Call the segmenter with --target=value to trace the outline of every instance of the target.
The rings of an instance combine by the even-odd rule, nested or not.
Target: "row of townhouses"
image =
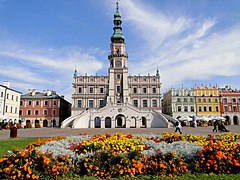
[[[34,88],[33,90],[29,90],[27,94],[22,95],[21,92],[15,90],[10,88],[10,82],[4,82],[3,85],[0,85],[0,122],[4,123],[8,122],[19,123],[23,127],[28,127],[26,128],[35,127],[60,127],[62,121],[70,116],[71,116],[71,103],[64,99],[64,96],[57,95],[55,91],[49,90],[42,92],[37,92]]]
[[[132,96],[140,94],[143,96],[149,91],[153,91],[153,94],[157,94],[159,96],[153,98],[153,100],[157,99],[157,104],[154,101],[145,106],[145,102],[138,102],[142,99],[133,100],[133,106],[138,107],[153,107],[165,114],[175,118],[179,117],[188,119],[193,116],[212,117],[220,116],[226,118],[227,123],[234,125],[239,125],[240,111],[240,91],[234,90],[229,86],[222,88],[215,86],[202,86],[189,89],[184,88],[178,89],[171,88],[163,94],[161,102],[158,101],[160,98],[160,88],[147,86],[143,84],[141,88],[138,88],[132,85]],[[0,119],[7,121],[11,120],[12,122],[19,123],[23,126],[38,127],[60,127],[62,122],[71,115],[71,104],[65,100],[63,96],[59,96],[55,91],[48,90],[43,92],[37,92],[35,89],[29,90],[27,94],[21,95],[21,93],[15,90],[10,88],[10,82],[4,82],[0,87]],[[86,95],[87,90],[82,87],[74,88],[78,89],[78,93],[85,95],[84,101],[80,100],[74,102],[72,110],[74,113],[76,110],[81,111],[88,108],[93,109],[99,107],[101,108],[105,106],[104,97],[105,88],[104,83],[106,77],[100,78],[99,76],[99,82],[103,82],[102,84],[93,86],[93,91],[99,91],[97,98],[91,98],[91,90]],[[91,80],[88,80],[82,76],[82,81],[86,82],[86,87]],[[137,81],[137,76],[135,80],[134,77],[129,79],[133,81]]]
[[[215,86],[210,86],[202,86],[196,87],[189,89],[176,89],[172,88],[163,94],[162,105],[162,112],[175,118],[179,117],[187,119],[193,116],[197,116],[209,118],[220,117],[224,117],[229,124],[239,124],[240,112],[240,90],[234,90],[229,86],[222,88]]]

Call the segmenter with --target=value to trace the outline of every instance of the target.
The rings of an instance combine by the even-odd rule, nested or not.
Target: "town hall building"
[[[62,128],[68,127],[75,128],[139,128],[162,127],[169,127],[171,123],[174,119],[161,113],[161,95],[160,91],[161,85],[158,69],[155,75],[139,76],[141,75],[130,76],[128,72],[127,62],[128,60],[128,55],[126,51],[126,47],[125,38],[122,33],[122,23],[121,16],[119,12],[118,1],[113,22],[114,23],[113,34],[111,38],[110,51],[108,58],[109,61],[108,76],[96,76],[78,75],[77,70],[76,69],[73,77],[72,112],[72,116],[66,119],[62,124]]]

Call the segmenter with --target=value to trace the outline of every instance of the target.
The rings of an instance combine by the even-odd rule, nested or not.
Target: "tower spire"
[[[118,0],[116,0],[116,11],[114,15],[114,21],[113,19],[114,26],[113,31],[114,29],[114,32],[111,38],[111,42],[114,43],[112,42],[116,43],[114,42],[119,43],[124,43],[125,39],[123,35],[122,34],[122,29],[121,25],[122,23],[121,16],[119,12],[119,9]]]
[[[75,66],[74,77],[77,76],[77,72],[76,65]]]
[[[157,66],[157,71],[156,76],[159,76],[159,71]]]

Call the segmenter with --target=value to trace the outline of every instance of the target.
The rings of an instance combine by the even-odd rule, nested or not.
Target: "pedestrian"
[[[197,123],[196,116],[192,116],[192,121],[191,126],[195,128],[197,128]]]
[[[215,120],[213,126],[214,124],[214,126],[213,132],[217,131],[216,132],[218,131],[217,127],[219,123],[217,122],[219,121]]]
[[[179,120],[178,118],[175,124],[176,127],[175,132],[179,131],[180,135],[181,133],[182,135],[181,124]]]

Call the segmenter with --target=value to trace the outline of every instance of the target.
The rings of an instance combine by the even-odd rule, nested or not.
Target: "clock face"
[[[118,60],[117,62],[116,60],[115,66],[117,67],[121,67],[122,66],[122,62]]]

